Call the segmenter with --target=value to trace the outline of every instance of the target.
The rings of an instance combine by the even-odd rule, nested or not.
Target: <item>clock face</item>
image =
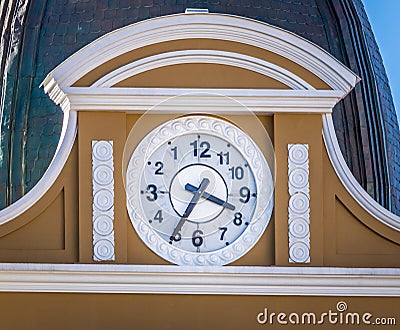
[[[164,258],[175,263],[192,265],[201,264],[225,264],[238,258],[253,246],[264,230],[268,222],[272,206],[272,178],[267,164],[262,154],[251,139],[234,125],[216,118],[203,116],[192,116],[179,118],[166,123],[152,131],[141,142],[134,152],[128,166],[127,183],[128,210],[135,228],[139,235],[148,246]]]

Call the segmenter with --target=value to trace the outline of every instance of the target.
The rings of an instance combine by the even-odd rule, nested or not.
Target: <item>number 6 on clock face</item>
[[[127,207],[132,222],[141,239],[154,251],[162,257],[176,264],[189,265],[222,265],[233,261],[245,254],[258,240],[267,226],[271,214],[273,185],[271,172],[263,155],[251,138],[235,126],[218,118],[203,116],[190,116],[172,120],[154,129],[141,141],[133,153],[127,169]]]

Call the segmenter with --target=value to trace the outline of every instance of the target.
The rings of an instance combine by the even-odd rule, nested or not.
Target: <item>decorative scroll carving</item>
[[[114,247],[114,230],[113,226],[114,212],[114,180],[113,175],[114,171],[113,162],[113,141],[92,141],[92,174],[93,196],[93,248],[93,260],[98,261],[106,261],[115,260]]]
[[[296,263],[310,263],[310,232],[309,228],[310,222],[310,213],[309,172],[308,144],[288,144],[288,187],[290,196],[288,210],[289,216],[288,220],[289,248],[289,262]]]

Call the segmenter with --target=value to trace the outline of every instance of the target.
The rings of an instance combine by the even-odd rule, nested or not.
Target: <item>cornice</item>
[[[341,98],[341,92],[335,91],[297,90],[237,89],[207,89],[151,88],[87,88],[69,87],[65,92],[69,101],[71,111],[120,111],[128,113],[143,113],[149,109],[155,112],[159,111],[163,113],[185,113],[194,107],[199,111],[211,113],[240,112],[244,106],[254,112],[262,114],[285,113],[331,113],[334,106]],[[234,101],[227,109],[225,98],[230,98],[236,101],[238,107],[234,106]],[[174,100],[170,100],[177,96]],[[151,109],[156,106],[156,109]]]
[[[109,33],[99,38],[70,57],[50,73],[46,80],[53,78],[64,88],[71,86],[83,76],[97,67],[127,52],[156,43],[189,38],[204,38],[237,42],[261,48],[273,52],[298,64],[319,77],[333,89],[342,91],[342,98],[352,89],[359,80],[357,76],[332,56],[317,45],[292,33],[268,24],[242,17],[220,14],[198,13],[200,14],[178,14],[150,19],[127,26]]]
[[[215,267],[150,266],[138,265],[49,264],[0,264],[0,292],[63,292],[86,293],[126,293],[149,294],[191,294],[252,295],[267,296],[271,295],[290,296],[355,296],[400,297],[400,270],[384,268],[322,268],[310,267],[237,267],[233,266]]]

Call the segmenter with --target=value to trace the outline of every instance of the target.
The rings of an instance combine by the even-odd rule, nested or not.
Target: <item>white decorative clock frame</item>
[[[133,226],[140,237],[146,245],[161,257],[175,264],[184,265],[208,266],[212,265],[219,266],[233,262],[248,252],[257,242],[264,232],[271,217],[273,206],[273,176],[263,154],[251,138],[237,127],[223,120],[214,117],[204,116],[188,116],[174,119],[162,124],[151,131],[139,144],[134,151],[128,164],[126,180],[127,210]],[[175,137],[194,132],[222,136],[242,153],[253,172],[255,178],[258,197],[256,206],[252,220],[241,236],[231,244],[216,251],[201,253],[185,251],[169,244],[160,237],[150,225],[146,222],[141,213],[139,182],[147,157],[160,145]]]

